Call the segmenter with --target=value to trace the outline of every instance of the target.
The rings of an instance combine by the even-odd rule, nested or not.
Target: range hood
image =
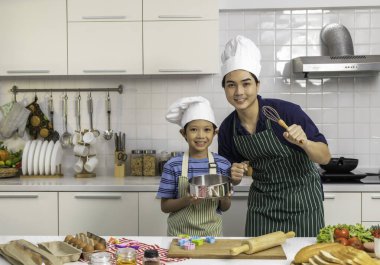
[[[326,54],[328,55],[316,56],[305,56],[292,59],[293,71],[296,74],[302,74],[305,78],[313,76],[352,76],[357,74],[360,75],[373,75],[380,71],[380,55],[354,55],[353,43],[349,32],[346,27],[340,24],[333,23],[325,26],[321,31],[320,37],[322,42],[322,54]]]

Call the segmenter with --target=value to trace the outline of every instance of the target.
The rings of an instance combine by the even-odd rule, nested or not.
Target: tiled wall
[[[320,55],[319,33],[323,25],[332,22],[340,22],[348,28],[354,42],[355,54],[380,54],[380,7],[371,9],[275,10],[254,11],[250,10],[236,11],[224,11],[220,13],[220,50],[228,39],[238,34],[244,35],[256,42],[262,52],[261,96],[280,98],[299,104],[312,118],[327,138],[333,155],[359,158],[361,167],[380,168],[380,82],[378,77],[360,77],[311,79],[307,80],[294,78],[291,74],[289,64],[291,58],[306,55]],[[165,113],[168,106],[176,99],[185,96],[202,95],[210,100],[214,108],[218,123],[233,110],[226,101],[219,74],[205,76],[165,76],[119,77],[65,77],[0,79],[0,105],[12,100],[12,94],[7,91],[14,85],[23,88],[39,88],[116,87],[121,83],[124,87],[124,94],[111,93],[112,115],[111,129],[126,132],[128,153],[133,149],[155,149],[159,152],[163,150],[180,151],[187,149],[186,143],[179,134],[179,127],[165,121]],[[96,144],[100,163],[96,171],[98,175],[113,175],[113,157],[114,141],[105,141],[101,136]],[[106,130],[105,91],[91,94],[95,102],[94,126],[101,131]],[[61,104],[63,94],[53,93],[54,97],[56,129],[63,131]],[[63,159],[65,175],[73,175],[72,167],[76,160],[71,149],[67,149]],[[69,131],[73,131],[76,127],[74,115],[74,99],[77,93],[69,93]],[[89,121],[86,105],[87,93],[82,93],[82,128],[89,128]],[[31,102],[34,97],[34,92],[18,94],[17,101]],[[47,100],[49,95],[37,94],[43,110],[47,113]],[[217,150],[216,138],[212,146],[213,151]]]

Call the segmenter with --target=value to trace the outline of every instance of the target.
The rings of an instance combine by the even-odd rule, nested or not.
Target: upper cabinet
[[[143,34],[144,74],[203,74],[218,73],[219,69],[218,28],[218,0],[143,0]]]
[[[114,0],[110,1],[98,0],[68,0],[68,75],[111,75],[142,74],[143,69],[142,62],[142,0]]]
[[[0,1],[0,75],[5,76],[32,75],[67,75],[66,12],[66,0],[18,0],[16,1]]]

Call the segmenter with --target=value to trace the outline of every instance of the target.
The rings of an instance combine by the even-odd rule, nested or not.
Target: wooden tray
[[[216,239],[216,242],[212,244],[204,242],[204,244],[200,246],[196,246],[196,250],[185,250],[177,245],[178,239],[173,239],[170,246],[168,253],[168,258],[183,258],[206,259],[279,259],[283,260],[287,259],[286,255],[283,250],[282,246],[279,246],[272,248],[256,253],[248,255],[243,253],[236,256],[229,255],[230,249],[241,245],[243,239]]]

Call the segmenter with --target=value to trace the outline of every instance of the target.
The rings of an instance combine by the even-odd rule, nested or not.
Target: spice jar
[[[132,150],[131,157],[131,175],[134,176],[143,176],[143,150]]]
[[[159,175],[162,175],[165,163],[170,159],[170,154],[168,152],[164,151],[163,150],[160,154],[159,162],[158,163],[158,167]]]
[[[111,253],[105,252],[99,252],[91,254],[90,259],[90,265],[112,265],[111,258]]]
[[[160,265],[160,261],[158,253],[158,251],[154,249],[149,249],[144,251],[143,264],[144,265]]]
[[[135,265],[136,263],[136,250],[132,248],[119,248],[117,251],[116,265],[127,265],[125,264],[131,265]]]
[[[156,176],[156,151],[154,150],[144,150],[143,157],[143,175],[146,176]]]

